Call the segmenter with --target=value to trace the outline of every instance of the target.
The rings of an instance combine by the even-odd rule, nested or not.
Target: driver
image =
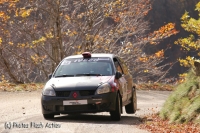
[[[96,72],[99,74],[106,75],[106,76],[110,75],[108,63],[103,62],[99,62],[98,64],[97,62],[96,68]]]

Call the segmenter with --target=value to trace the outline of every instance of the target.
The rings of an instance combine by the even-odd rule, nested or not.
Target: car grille
[[[90,96],[95,94],[95,90],[83,90],[79,91],[80,96]],[[56,91],[56,96],[59,97],[69,97],[70,96],[70,92],[72,91]]]
[[[83,90],[79,91],[80,95],[83,96],[87,96],[94,95],[95,91],[96,90]]]
[[[70,91],[56,91],[56,96],[59,97],[69,97],[70,93]]]
[[[70,111],[68,112],[75,111],[85,111],[90,110],[90,111],[98,109],[96,107],[96,105],[77,105],[75,106],[71,105],[69,106],[56,106],[56,111],[68,111],[66,112]]]

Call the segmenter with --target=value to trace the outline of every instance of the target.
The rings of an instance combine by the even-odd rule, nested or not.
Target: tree
[[[166,64],[158,67],[164,58],[164,50],[159,51],[153,55],[146,55],[143,51],[144,46],[148,44],[155,45],[161,40],[177,33],[177,32],[174,28],[174,24],[170,23],[160,28],[158,31],[148,34],[148,22],[143,19],[151,8],[150,2],[147,0],[106,0],[102,1],[96,0],[57,0],[53,1],[49,0],[39,0],[35,1],[29,0],[15,0],[15,6],[11,8],[5,8],[14,2],[6,0],[3,4],[5,13],[10,18],[6,21],[2,20],[3,23],[9,25],[4,28],[8,31],[9,35],[5,35],[2,44],[2,55],[7,61],[10,54],[13,61],[7,63],[11,72],[16,78],[12,78],[10,74],[5,75],[7,78],[19,82],[24,82],[43,81],[55,68],[64,57],[74,54],[79,54],[85,51],[111,53],[117,54],[124,58],[128,65],[134,77],[138,77],[147,80],[153,76],[158,77],[163,76],[164,72],[162,71]],[[14,67],[17,71],[13,71],[13,62],[18,65],[18,68]],[[1,66],[5,65],[4,62]]]
[[[194,66],[194,62],[195,60],[199,60],[200,56],[200,51],[199,53],[200,47],[200,14],[200,3],[199,1],[196,5],[196,6],[195,10],[198,11],[199,18],[196,19],[189,16],[189,13],[186,11],[181,18],[182,25],[181,23],[181,26],[187,31],[192,33],[187,37],[178,39],[175,43],[176,44],[181,46],[183,51],[192,52],[194,56],[195,57],[188,56],[184,59],[179,59],[181,65],[187,67],[189,67]]]
[[[0,36],[0,68],[0,72],[3,78],[5,74],[7,79],[8,77],[12,80],[10,81],[14,81],[18,83],[20,82],[18,79],[17,75],[15,73],[15,69],[13,68],[17,68],[19,64],[15,62],[17,62],[15,58],[10,53],[9,55],[6,49],[10,46],[8,44],[12,45],[14,43],[10,42],[9,43],[10,37],[11,35],[9,31],[10,31],[9,23],[11,11],[12,13],[16,8],[16,4],[18,1],[19,0],[11,1],[5,0],[1,0],[0,4],[1,8],[0,13],[0,31],[1,29]],[[18,54],[18,53],[19,52],[15,53]],[[17,65],[17,66],[15,65],[16,63]]]

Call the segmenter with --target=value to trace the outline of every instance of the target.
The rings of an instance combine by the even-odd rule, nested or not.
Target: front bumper
[[[80,113],[87,113],[106,112],[113,111],[115,110],[115,106],[117,93],[115,92],[111,92],[109,93],[98,95],[94,95],[85,97],[75,98],[77,99],[72,98],[60,97],[46,96],[42,95],[41,101],[42,109],[42,113],[45,114],[52,114],[57,115],[61,114]],[[63,101],[67,101],[68,100],[87,100],[87,104],[81,105],[63,105]]]

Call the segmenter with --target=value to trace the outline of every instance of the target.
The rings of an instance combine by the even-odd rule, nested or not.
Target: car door
[[[118,60],[119,60],[121,66],[124,73],[124,77],[127,82],[127,95],[128,99],[132,98],[133,84],[133,79],[131,74],[130,74],[127,66],[123,60],[124,59],[119,58]]]
[[[112,59],[114,60],[114,64],[116,69],[116,71],[120,72],[122,75],[122,76],[123,77],[119,78],[118,82],[119,80],[120,89],[119,87],[120,91],[120,92],[122,96],[122,101],[123,103],[127,101],[128,97],[127,92],[127,81],[124,76],[125,76],[124,73],[124,72],[117,58]]]

